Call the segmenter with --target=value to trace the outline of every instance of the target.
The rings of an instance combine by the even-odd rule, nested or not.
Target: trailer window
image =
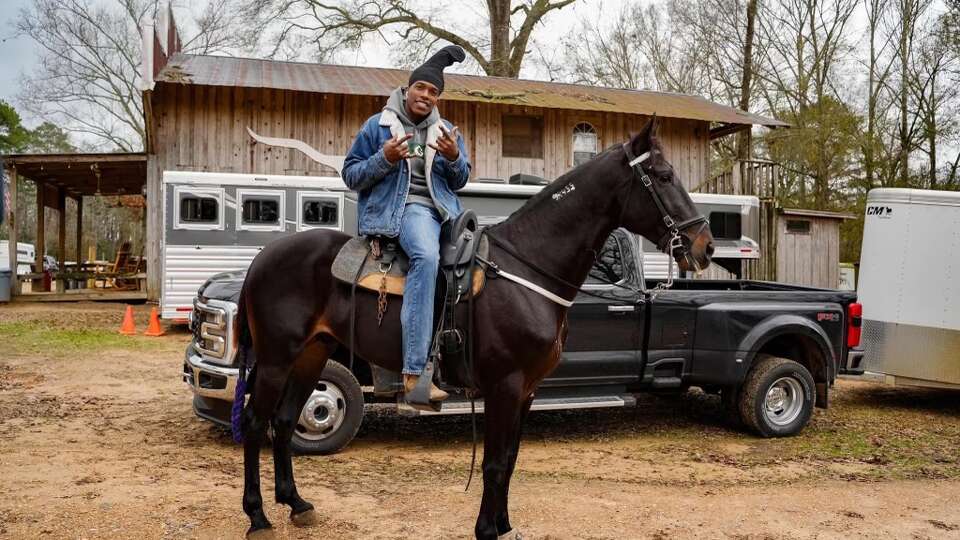
[[[284,192],[276,190],[263,190],[237,189],[237,229],[255,231],[284,231]]]
[[[205,188],[185,186],[175,186],[172,204],[173,210],[173,228],[191,230],[222,230],[224,225],[223,200],[223,188]]]
[[[611,234],[598,254],[585,282],[587,284],[605,284],[609,282],[618,283],[624,279],[623,258],[623,251],[619,239],[613,234]]]
[[[180,202],[180,221],[187,223],[215,223],[218,219],[218,207],[217,200],[212,198],[196,196],[184,196]]]
[[[343,230],[343,213],[344,197],[342,193],[309,192],[298,192],[298,205],[299,211],[298,230],[304,230],[318,228],[327,228]]]
[[[716,239],[740,240],[742,235],[741,222],[741,214],[737,212],[711,212],[709,218],[711,234]]]
[[[811,221],[807,220],[802,220],[788,219],[786,222],[786,232],[790,234],[809,234],[811,230]]]
[[[338,221],[338,209],[336,201],[312,200],[306,200],[303,205],[303,223],[312,226],[327,226],[336,225]]]
[[[279,221],[279,201],[274,199],[248,199],[243,200],[242,224],[277,224]]]

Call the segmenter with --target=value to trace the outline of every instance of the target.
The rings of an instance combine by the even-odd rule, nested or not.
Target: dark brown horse
[[[271,526],[262,509],[259,458],[268,423],[274,428],[275,501],[291,506],[291,520],[300,525],[315,521],[313,506],[299,496],[293,477],[290,442],[297,417],[320,377],[329,356],[350,346],[351,287],[331,277],[331,263],[349,236],[338,232],[314,230],[286,237],[267,245],[251,264],[241,293],[238,336],[248,366],[255,357],[248,402],[243,412],[245,486],[242,506],[252,522],[247,536],[269,535]],[[573,299],[584,280],[609,233],[622,226],[672,251],[682,270],[707,267],[712,250],[710,231],[664,156],[656,137],[656,119],[624,145],[617,145],[554,181],[505,221],[487,230],[499,241],[491,246],[489,259],[503,269],[531,281],[566,299]],[[567,308],[505,279],[490,279],[474,303],[473,378],[485,399],[484,448],[482,465],[483,495],[475,530],[477,539],[494,539],[513,531],[508,515],[508,489],[520,445],[521,428],[538,385],[558,364],[566,333]],[[399,309],[389,309],[381,327],[376,324],[376,294],[357,293],[355,355],[365,361],[399,372],[403,363]]]

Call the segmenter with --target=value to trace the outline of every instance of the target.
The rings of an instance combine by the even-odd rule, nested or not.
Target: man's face
[[[406,94],[406,108],[408,113],[414,118],[420,119],[425,117],[432,112],[439,98],[440,92],[438,88],[429,82],[423,81],[415,81],[412,85],[408,87]]]

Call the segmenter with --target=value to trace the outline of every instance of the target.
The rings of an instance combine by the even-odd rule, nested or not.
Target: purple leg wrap
[[[236,386],[235,395],[231,411],[231,427],[233,440],[238,443],[243,443],[243,437],[241,419],[245,401],[246,387],[246,377],[240,376]]]

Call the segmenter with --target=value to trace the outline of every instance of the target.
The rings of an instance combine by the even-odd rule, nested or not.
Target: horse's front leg
[[[508,466],[506,484],[504,491],[504,500],[508,502],[510,484],[515,467],[521,441],[523,428],[534,397],[532,393],[527,396],[522,405],[521,417],[512,436],[512,440],[507,454]],[[507,503],[496,516],[496,522],[497,528],[501,535],[506,531],[512,531],[512,527],[509,520],[509,509]]]
[[[508,488],[515,461],[521,424],[528,405],[529,395],[524,395],[524,375],[516,371],[484,391],[484,454],[482,466],[483,476],[483,493],[481,505],[475,529],[476,538],[480,540],[494,540],[511,531],[507,512],[508,504]]]

